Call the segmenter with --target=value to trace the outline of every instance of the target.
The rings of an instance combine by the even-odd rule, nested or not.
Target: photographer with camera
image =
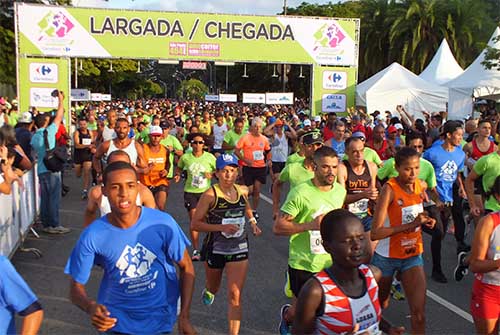
[[[35,124],[37,129],[31,140],[31,145],[33,149],[37,154],[38,174],[41,190],[41,219],[43,226],[43,231],[50,234],[65,234],[70,232],[70,229],[61,226],[59,220],[59,207],[61,195],[61,172],[64,164],[57,164],[57,160],[62,161],[54,150],[56,146],[56,133],[63,119],[64,109],[63,105],[64,95],[62,91],[54,90],[53,95],[57,94],[58,102],[58,107],[52,122],[50,124],[50,113],[39,113],[35,118]]]

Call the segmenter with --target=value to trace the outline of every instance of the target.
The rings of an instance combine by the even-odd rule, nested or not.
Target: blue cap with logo
[[[219,170],[220,170],[229,165],[236,166],[238,166],[238,160],[234,154],[221,154],[216,160],[216,169]]]

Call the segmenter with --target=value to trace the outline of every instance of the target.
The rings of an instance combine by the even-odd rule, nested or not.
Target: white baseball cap
[[[151,135],[163,135],[163,132],[161,127],[159,126],[150,126],[149,133]]]

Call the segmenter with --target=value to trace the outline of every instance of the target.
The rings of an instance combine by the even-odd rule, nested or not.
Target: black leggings
[[[431,251],[433,266],[433,271],[442,271],[441,264],[441,251],[442,241],[446,235],[448,224],[449,219],[452,214],[451,211],[451,207],[445,207],[441,210],[434,205],[425,208],[428,212],[430,217],[434,218],[436,221],[434,228],[430,229],[422,225],[422,230],[427,233],[431,235]]]

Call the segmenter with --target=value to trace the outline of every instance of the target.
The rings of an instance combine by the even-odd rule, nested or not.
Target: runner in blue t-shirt
[[[34,334],[38,333],[43,317],[43,310],[35,295],[5,256],[0,256],[0,334],[26,334],[24,333]],[[16,331],[14,315],[16,313],[23,318],[22,331]]]
[[[433,145],[424,152],[423,158],[429,161],[433,166],[435,171],[437,186],[437,190],[439,197],[443,204],[443,208],[440,209],[440,217],[437,217],[436,229],[442,229],[442,236],[446,235],[448,220],[452,214],[453,198],[453,184],[457,182],[460,197],[466,198],[463,182],[459,172],[463,170],[466,156],[460,146],[463,136],[463,129],[461,123],[457,121],[447,121],[443,127],[443,132],[444,138],[441,145]],[[440,261],[435,261],[432,273],[432,277],[435,281],[446,284],[447,280],[441,269]],[[440,250],[441,246],[439,246],[439,252],[433,253],[433,256],[438,256],[440,259]]]
[[[136,205],[138,185],[136,172],[130,164],[123,162],[114,162],[106,167],[103,177],[103,194],[107,196],[110,202],[111,212],[92,223],[81,235],[67,263],[65,272],[71,276],[71,298],[73,303],[89,314],[93,325],[99,331],[109,331],[128,334],[154,334],[171,332],[176,320],[178,297],[181,296],[181,308],[179,318],[179,334],[195,334],[188,317],[194,282],[194,269],[187,251],[189,241],[175,221],[169,214],[156,210]],[[104,274],[96,302],[87,296],[85,285],[89,279],[94,264],[103,268]],[[178,281],[174,263],[178,264],[180,277]]]

